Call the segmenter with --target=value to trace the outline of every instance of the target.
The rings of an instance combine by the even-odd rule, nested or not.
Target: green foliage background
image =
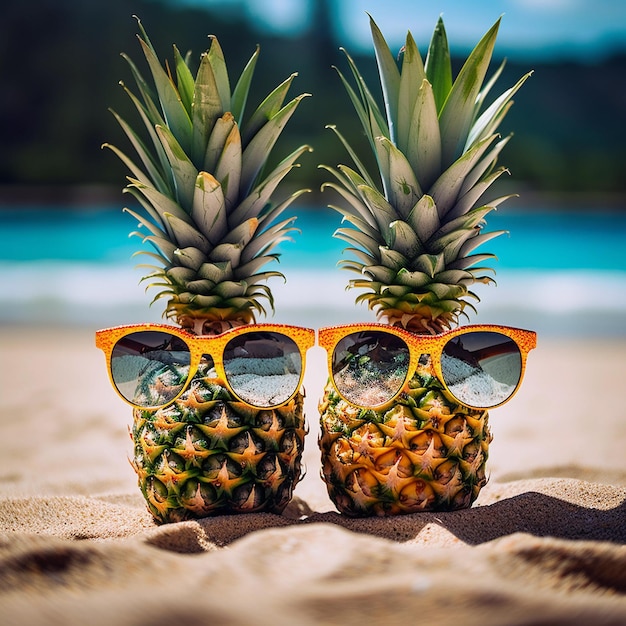
[[[132,85],[131,73],[119,53],[126,52],[141,65],[141,53],[135,36],[138,28],[132,14],[139,15],[162,59],[170,59],[173,42],[183,51],[191,49],[196,59],[208,46],[207,34],[216,34],[225,51],[231,75],[238,75],[258,42],[262,47],[253,87],[260,95],[295,71],[299,72],[292,96],[306,91],[314,96],[305,100],[287,128],[282,151],[309,142],[316,151],[306,157],[292,180],[316,188],[323,179],[316,163],[334,164],[348,159],[333,133],[324,129],[326,124],[337,124],[345,135],[360,133],[350,105],[332,65],[347,68],[337,41],[332,40],[328,13],[318,12],[307,34],[297,37],[267,37],[236,17],[198,9],[183,9],[155,0],[109,0],[102,2],[75,0],[32,0],[3,7],[0,23],[0,188],[84,185],[122,186],[126,170],[110,152],[99,149],[106,140],[126,149],[125,138],[107,108],[112,107],[130,121],[134,119],[131,105],[118,83],[121,79]],[[621,196],[626,192],[623,151],[626,135],[623,113],[626,108],[626,51],[591,65],[573,61],[533,63],[509,62],[498,85],[505,89],[530,68],[536,71],[519,93],[501,131],[516,133],[501,161],[512,171],[518,190],[521,184],[533,191],[555,194],[611,194]],[[372,72],[371,84],[376,84],[373,54],[360,58],[356,51],[350,50],[365,74]],[[417,41],[423,53],[428,42]]]

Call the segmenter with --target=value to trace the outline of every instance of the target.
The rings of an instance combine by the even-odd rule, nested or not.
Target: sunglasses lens
[[[256,407],[269,408],[280,405],[290,399],[298,389],[302,371],[302,358],[297,344],[290,338],[282,333],[257,331],[237,335],[227,343],[223,357],[224,370],[230,386],[239,398]]]
[[[520,350],[514,341],[500,332],[478,331],[464,334],[451,339],[444,348],[441,359],[443,377],[451,393],[462,403],[477,408],[488,408],[496,406],[508,400],[514,393],[520,381],[522,368],[522,360]]]
[[[341,339],[336,346],[332,358],[332,372],[336,388],[347,401],[362,407],[375,407],[391,400],[401,389],[407,376],[410,355],[408,346],[401,338],[383,331],[370,330],[352,333]]]
[[[111,357],[111,371],[114,384],[123,397],[133,404],[144,407],[156,407],[166,405],[177,396],[187,381],[190,369],[190,351],[184,341],[166,332],[158,331],[138,331],[125,336],[117,342],[113,349]]]

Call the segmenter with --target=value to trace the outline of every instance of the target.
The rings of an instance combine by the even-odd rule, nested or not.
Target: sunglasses
[[[158,409],[172,404],[189,388],[192,380],[198,371],[224,385],[237,400],[259,409],[277,408],[291,402],[300,388],[304,373],[306,351],[314,345],[315,330],[278,324],[258,324],[233,328],[217,336],[197,336],[178,328],[160,324],[140,324],[104,329],[96,332],[96,347],[104,351],[111,383],[123,400],[138,409]]]
[[[447,392],[460,403],[471,409],[488,409],[502,405],[512,397],[520,386],[524,373],[528,352],[536,346],[536,332],[494,325],[472,325],[453,329],[434,336],[414,334],[403,329],[377,324],[364,323],[323,328],[318,331],[318,344],[327,351],[329,372],[335,389],[344,400],[360,409],[374,409],[390,402],[398,397],[415,374],[422,355],[429,355],[437,377]]]

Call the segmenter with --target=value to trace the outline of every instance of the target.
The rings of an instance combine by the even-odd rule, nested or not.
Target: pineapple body
[[[355,301],[367,304],[381,322],[419,334],[438,334],[456,325],[473,310],[479,299],[472,286],[493,283],[492,253],[475,251],[503,231],[485,232],[486,216],[510,196],[486,197],[487,192],[507,169],[498,165],[498,156],[510,138],[500,138],[498,128],[529,73],[489,103],[489,93],[504,66],[485,82],[499,26],[499,19],[476,45],[454,79],[444,20],[438,19],[425,61],[409,31],[399,56],[392,52],[377,25],[370,19],[383,107],[350,56],[346,54],[354,84],[339,72],[369,144],[377,168],[368,167],[361,150],[331,125],[355,165],[323,166],[335,179],[324,186],[340,195],[341,205],[331,205],[344,219],[334,235],[347,243],[348,258],[340,261],[341,267],[358,275],[347,286],[363,290]],[[422,364],[398,398],[379,410],[361,410],[340,399],[330,382],[320,403],[322,471],[331,498],[341,512],[351,516],[378,515],[456,509],[470,506],[486,481],[485,464],[491,439],[487,412],[474,410],[457,403],[444,392],[425,355]]]
[[[320,407],[322,475],[331,499],[340,512],[352,517],[396,515],[424,511],[444,511],[470,507],[487,481],[485,469],[491,437],[487,412],[468,409],[446,396],[427,362],[422,363],[397,400],[379,411],[354,408],[339,397],[331,383],[327,384]]]
[[[131,433],[134,451],[131,462],[138,476],[138,483],[151,513],[158,522],[175,522],[212,515],[257,512],[281,513],[292,497],[293,489],[303,476],[301,460],[306,432],[302,394],[298,394],[288,405],[275,409],[256,409],[233,399],[227,389],[203,372],[198,372],[189,390],[172,405],[158,410],[134,410]]]
[[[285,101],[295,73],[278,85],[247,114],[248,94],[259,54],[258,47],[236,81],[231,81],[221,46],[215,36],[197,64],[174,45],[174,60],[163,65],[140,21],[139,40],[152,80],[146,79],[132,60],[127,57],[139,95],[123,85],[139,116],[141,133],[115,114],[134,151],[136,159],[111,144],[106,144],[131,170],[125,190],[140,208],[125,209],[140,224],[134,233],[149,247],[136,253],[144,256],[145,285],[158,290],[151,303],[166,302],[164,316],[196,335],[215,335],[238,326],[256,323],[257,317],[273,310],[274,301],[267,280],[284,275],[265,266],[278,260],[277,245],[292,238],[294,217],[282,218],[283,213],[305,188],[281,196],[281,183],[310,146],[301,146],[288,154],[276,155],[273,147],[306,94]],[[151,514],[161,523],[221,513],[260,511],[282,512],[302,475],[301,460],[305,430],[302,394],[276,410],[259,410],[234,400],[206,366],[200,367],[186,393],[173,403],[158,410],[134,410],[131,434],[134,445],[132,462]]]

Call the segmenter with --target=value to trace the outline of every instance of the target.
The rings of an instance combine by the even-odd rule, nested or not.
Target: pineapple
[[[269,262],[277,259],[276,246],[294,232],[293,219],[278,219],[286,207],[305,190],[299,190],[277,203],[272,202],[279,184],[309,147],[300,147],[269,169],[267,159],[283,129],[307,93],[283,104],[295,74],[276,87],[244,122],[244,110],[259,51],[254,52],[232,91],[223,52],[215,36],[193,75],[189,55],[183,57],[174,45],[174,64],[164,69],[140,21],[140,42],[153,82],[146,81],[133,62],[127,57],[140,97],[124,86],[143,123],[147,142],[124,119],[114,113],[140,160],[134,161],[116,147],[106,144],[132,172],[125,189],[144,210],[124,209],[138,221],[142,231],[133,232],[154,248],[136,253],[149,256],[143,280],[158,290],[152,302],[166,300],[164,316],[196,335],[212,335],[237,326],[255,323],[257,314],[266,314],[267,302],[273,310],[272,294],[265,281],[283,274],[262,269]],[[257,410],[236,401],[201,365],[188,391],[173,404],[158,410],[135,410],[131,434],[135,450],[131,461],[150,512],[158,522],[171,522],[214,514],[256,511],[281,512],[290,500],[293,488],[302,477],[301,459],[306,431],[301,391],[288,405],[272,410]]]
[[[480,39],[453,82],[449,49],[443,21],[440,17],[432,36],[425,63],[409,31],[399,67],[375,21],[369,18],[384,103],[384,116],[351,57],[345,54],[357,87],[338,72],[355,108],[378,166],[378,174],[372,174],[351,144],[331,125],[357,167],[323,167],[336,179],[324,185],[341,195],[345,206],[332,206],[348,224],[334,234],[348,243],[353,258],[341,261],[341,266],[360,275],[348,287],[366,290],[356,298],[375,312],[379,321],[420,334],[436,334],[457,324],[479,298],[470,290],[475,283],[491,283],[490,268],[479,265],[495,257],[490,253],[475,253],[476,249],[502,232],[483,232],[485,216],[509,196],[483,201],[484,194],[506,169],[496,166],[498,155],[509,139],[499,137],[496,131],[512,103],[511,99],[530,74],[486,105],[488,95],[503,66],[485,83],[500,20]],[[322,472],[330,497],[340,511],[350,516],[387,515],[428,510],[451,510],[470,506],[486,482],[485,464],[491,439],[487,411],[470,409],[450,398],[436,378],[427,355],[422,355],[419,368],[398,399],[379,410],[360,410],[342,400],[329,382],[320,403]]]

